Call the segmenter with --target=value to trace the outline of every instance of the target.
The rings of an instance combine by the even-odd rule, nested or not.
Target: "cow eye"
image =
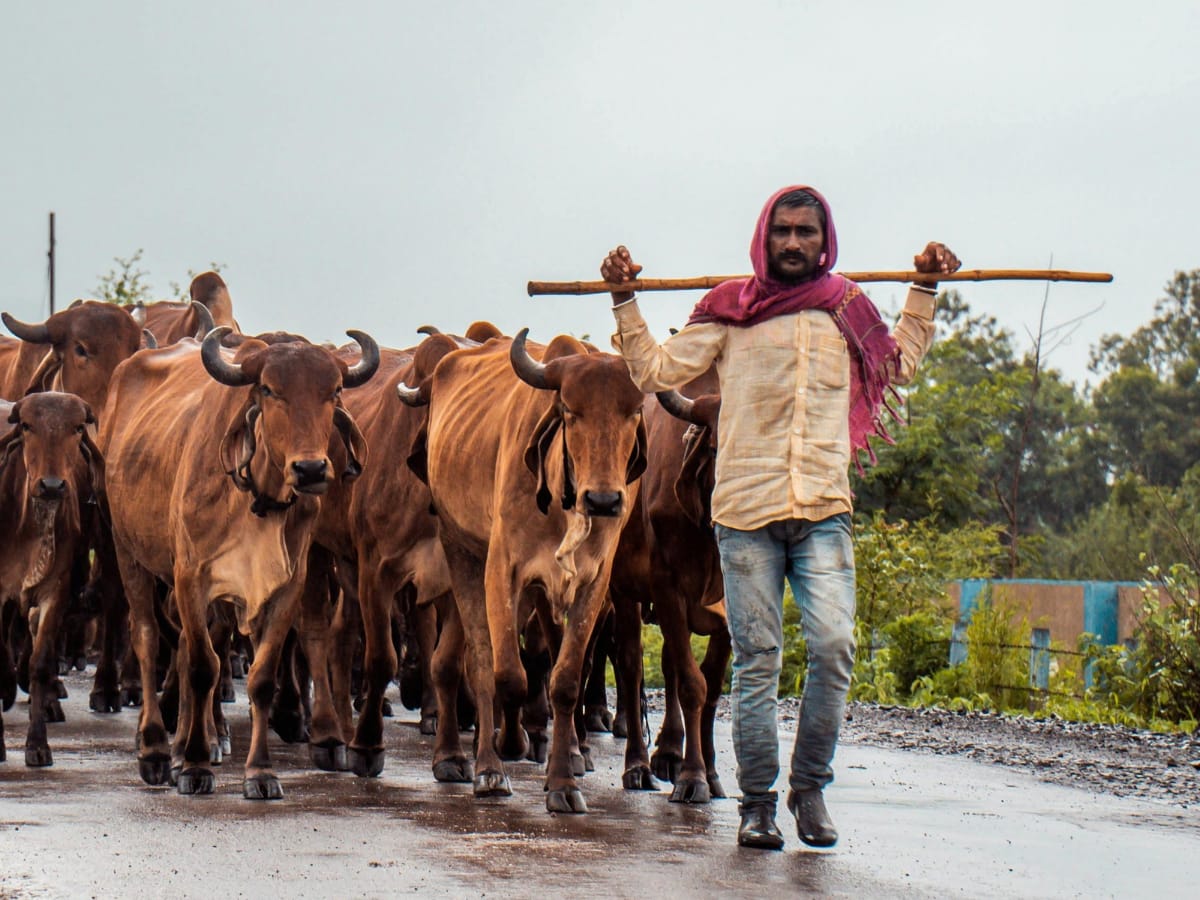
[[[20,426],[21,433],[28,433],[31,431],[31,427],[26,423],[22,422]]]
[[[74,348],[75,355],[82,358],[87,358],[89,354],[84,346],[80,344],[76,344]]]
[[[273,392],[271,390],[268,386],[264,384],[260,384],[259,387],[260,392],[264,397],[268,397],[273,396]]]

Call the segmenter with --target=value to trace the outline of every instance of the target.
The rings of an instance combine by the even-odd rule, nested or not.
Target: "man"
[[[809,662],[790,771],[788,804],[803,842],[815,847],[833,846],[838,837],[823,800],[850,684],[854,657],[855,568],[851,538],[849,464],[863,449],[871,456],[867,435],[886,436],[882,419],[891,385],[908,383],[933,340],[936,274],[956,271],[961,263],[943,244],[931,243],[914,259],[915,269],[932,277],[910,289],[901,318],[890,335],[875,307],[857,285],[831,272],[837,260],[836,232],[827,201],[813,188],[793,185],[774,194],[762,210],[750,248],[754,277],[723,283],[700,300],[684,329],[659,346],[647,329],[631,291],[612,292],[617,331],[611,342],[628,363],[633,380],[645,391],[675,388],[716,364],[722,395],[712,512],[724,577],[728,618],[733,644],[733,737],[741,791],[739,845],[781,850],[784,839],[775,822],[776,794],[772,789],[779,770],[776,710],[783,641],[782,610],[784,578],[791,584],[801,615]],[[605,258],[600,273],[611,284],[634,280],[641,269],[622,246]]]

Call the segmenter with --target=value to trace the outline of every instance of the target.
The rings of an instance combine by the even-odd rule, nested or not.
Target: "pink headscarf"
[[[896,419],[898,415],[888,402],[887,394],[899,365],[899,349],[875,307],[857,284],[831,271],[836,262],[838,247],[832,214],[826,199],[812,187],[797,185],[779,189],[765,204],[758,220],[750,250],[754,277],[727,281],[707,293],[692,311],[688,323],[718,322],[737,327],[750,327],[777,316],[812,309],[830,312],[847,343],[852,358],[849,424],[851,448],[861,473],[858,451],[865,450],[872,465],[877,460],[867,438],[873,434],[893,444],[882,418],[885,409]],[[769,272],[769,229],[776,204],[786,194],[803,189],[819,201],[825,212],[825,242],[814,278],[796,285],[773,280]]]

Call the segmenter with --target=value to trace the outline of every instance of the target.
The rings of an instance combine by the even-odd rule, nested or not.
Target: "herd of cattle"
[[[249,800],[283,796],[269,753],[268,731],[308,741],[314,766],[374,777],[384,769],[385,693],[402,668],[424,676],[407,695],[422,707],[421,730],[434,734],[433,773],[438,781],[472,783],[475,796],[509,795],[505,759],[546,762],[546,806],[552,812],[587,812],[577,779],[590,767],[585,689],[599,644],[613,660],[626,742],[624,788],[655,789],[655,776],[673,781],[672,801],[701,802],[723,794],[714,763],[713,721],[730,651],[715,544],[708,524],[719,401],[713,372],[677,391],[647,398],[634,386],[621,359],[564,335],[542,347],[479,322],[453,338],[429,326],[414,349],[383,349],[366,333],[349,331],[355,343],[335,349],[283,332],[242,335],[223,279],[210,271],[191,282],[191,304],[165,302],[133,307],[83,300],[33,326],[2,315],[14,337],[0,339],[0,452],[0,707],[11,709],[19,687],[30,694],[25,764],[51,766],[46,723],[62,720],[60,667],[71,621],[91,621],[86,633],[99,654],[90,706],[102,714],[140,705],[136,754],[142,779],[190,794],[214,791],[213,768],[231,748],[221,704],[241,645],[252,662],[245,679],[253,720],[242,791]],[[669,706],[651,758],[643,731],[641,622],[658,623]],[[692,633],[710,635],[703,664],[690,651]],[[473,754],[463,748],[464,716],[475,719]],[[6,757],[0,716],[0,762]]]

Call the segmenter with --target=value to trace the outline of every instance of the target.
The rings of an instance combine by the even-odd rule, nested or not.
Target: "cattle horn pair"
[[[231,387],[245,386],[253,383],[253,379],[243,372],[240,364],[228,362],[221,355],[221,339],[233,330],[228,326],[221,326],[211,330],[203,340],[201,351],[202,360],[207,371],[217,381]],[[342,386],[352,388],[365,383],[376,371],[380,362],[380,352],[377,343],[365,332],[349,329],[346,334],[358,343],[361,351],[360,361],[347,369]]]

